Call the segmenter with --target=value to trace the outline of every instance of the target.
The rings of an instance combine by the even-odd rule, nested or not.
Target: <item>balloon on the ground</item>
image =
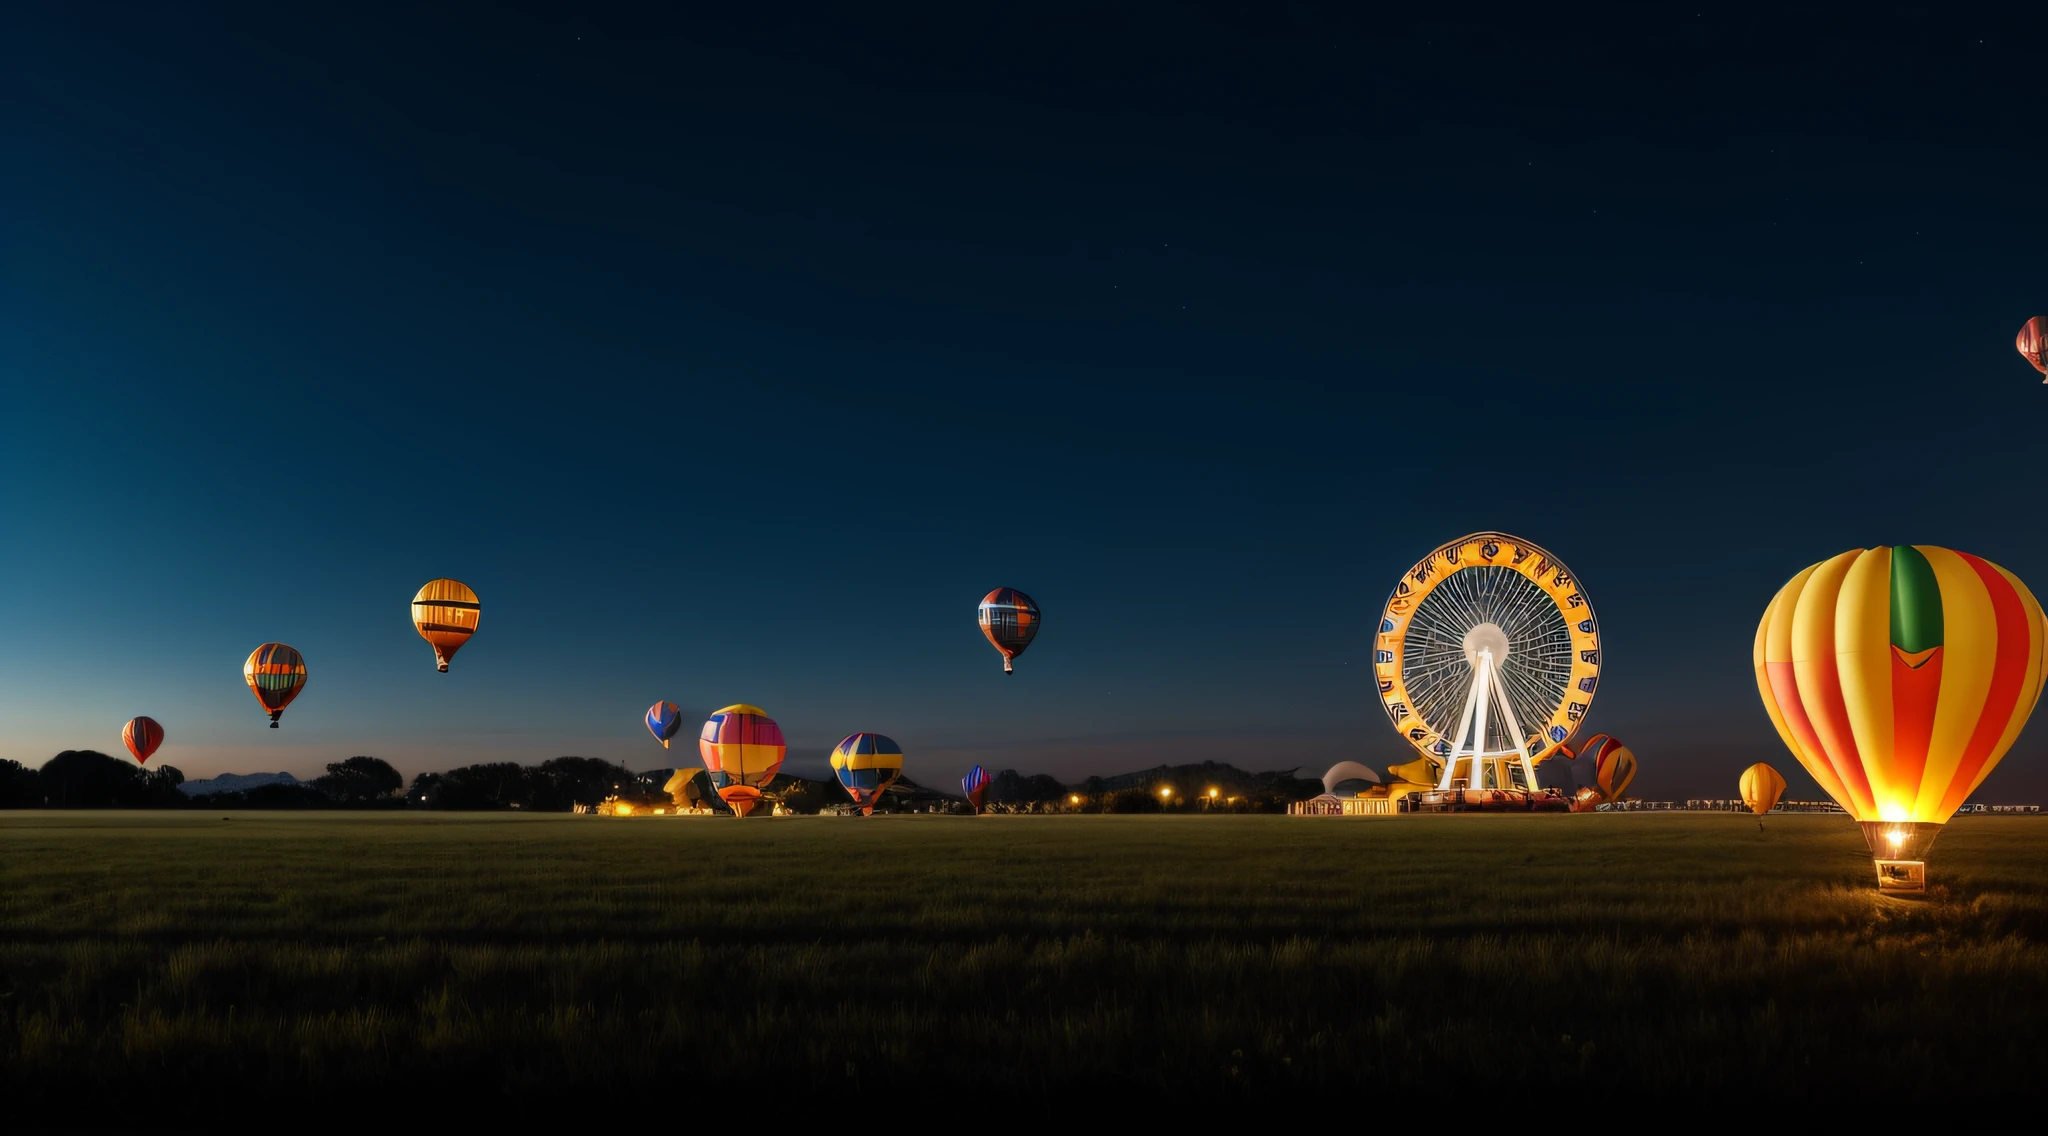
[[[1745,770],[1739,778],[1739,791],[1741,799],[1757,816],[1769,812],[1779,800],[1786,787],[1785,778],[1767,763],[1757,763]]]
[[[713,712],[700,733],[700,752],[710,779],[721,798],[740,818],[748,815],[762,799],[762,789],[777,773],[786,755],[786,743],[778,724],[760,708],[745,704],[734,704]]]
[[[270,728],[277,728],[282,711],[300,694],[307,679],[307,669],[304,659],[296,649],[280,643],[266,643],[252,652],[245,662],[244,671],[245,681],[258,701],[270,714]]]
[[[901,776],[904,759],[903,750],[894,740],[882,735],[863,732],[850,735],[836,745],[830,757],[830,764],[839,781],[864,815],[870,815],[882,792]]]
[[[1585,742],[1578,752],[1578,759],[1592,759],[1597,786],[1603,802],[1620,801],[1637,771],[1636,757],[1631,750],[1616,739],[1606,734],[1597,734]]]
[[[2048,316],[2036,316],[2028,320],[2016,337],[2016,348],[2035,369],[2048,376]],[[2044,383],[2048,383],[2048,377],[2043,378]]]
[[[140,765],[145,763],[156,751],[164,739],[164,730],[153,718],[142,716],[132,719],[124,725],[122,736],[125,745]]]
[[[480,616],[480,607],[476,593],[460,581],[443,578],[430,581],[419,589],[412,601],[412,617],[418,632],[435,651],[438,672],[446,672],[453,657],[477,630]]]
[[[1028,595],[1011,588],[997,588],[986,595],[979,605],[978,620],[983,633],[1002,655],[1005,673],[1013,673],[1013,660],[1025,651],[1038,633],[1042,619],[1038,607]]]
[[[683,721],[680,709],[676,704],[664,700],[656,703],[645,714],[645,725],[664,748],[669,748],[671,739],[678,733]]]
[[[1878,866],[1881,889],[1923,890],[1926,853],[1943,825],[2009,751],[2041,694],[2048,629],[2040,604],[2016,575],[1980,557],[1931,545],[1850,550],[1798,572],[1775,595],[1758,626],[1753,649],[1755,676],[1764,706],[1785,745],[1828,793],[1860,823]]]
[[[670,796],[672,803],[679,808],[689,807],[695,805],[697,793],[693,786],[696,776],[704,771],[701,767],[677,768],[663,786],[662,791]]]
[[[974,813],[978,816],[982,811],[983,800],[992,777],[982,766],[976,764],[961,781],[963,791]]]

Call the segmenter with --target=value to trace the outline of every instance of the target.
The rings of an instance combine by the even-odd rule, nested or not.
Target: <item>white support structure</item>
[[[1527,789],[1537,788],[1535,774],[1526,754],[1517,743],[1516,748],[1490,751],[1485,748],[1490,703],[1498,709],[1506,723],[1508,737],[1518,743],[1523,734],[1500,679],[1491,648],[1480,647],[1473,662],[1473,679],[1452,751],[1447,757],[1438,789],[1451,790],[1459,761],[1469,756],[1468,789],[1485,789],[1483,769],[1495,768],[1496,788],[1507,788],[1510,782],[1508,772],[1510,759],[1520,762],[1525,775]]]

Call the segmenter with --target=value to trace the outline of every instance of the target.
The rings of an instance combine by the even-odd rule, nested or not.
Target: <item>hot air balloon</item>
[[[786,743],[777,723],[760,708],[736,703],[714,712],[704,725],[700,735],[700,752],[712,783],[725,803],[742,819],[754,809],[762,797],[761,789],[778,771],[786,753]]]
[[[1619,802],[1637,771],[1636,757],[1630,749],[1609,735],[1599,734],[1587,740],[1578,751],[1578,759],[1592,759],[1597,788],[1604,802]]]
[[[1786,786],[1784,778],[1769,764],[1757,763],[1745,770],[1739,778],[1739,792],[1742,800],[1759,817],[1768,812],[1775,806]]]
[[[979,605],[978,618],[983,633],[1003,656],[1005,674],[1013,673],[1012,661],[1027,648],[1038,633],[1042,620],[1039,609],[1029,596],[1012,588],[997,588],[986,595]]]
[[[412,601],[412,617],[418,633],[434,648],[438,671],[446,673],[453,657],[477,630],[480,616],[480,607],[476,593],[460,581],[443,578],[430,581],[419,589]]]
[[[280,643],[266,643],[251,653],[244,665],[245,680],[260,704],[270,712],[270,728],[278,728],[280,715],[302,690],[307,678],[307,666],[298,650]]]
[[[2016,337],[2016,348],[2035,369],[2048,376],[2048,316],[2037,316],[2028,320]],[[2048,383],[2048,377],[2043,378],[2044,383]]]
[[[650,707],[645,716],[645,724],[665,749],[670,747],[670,741],[679,731],[682,721],[680,709],[676,704],[663,700]]]
[[[1766,709],[1785,744],[1822,787],[1859,822],[1877,865],[1880,890],[1924,891],[1926,854],[1940,829],[2011,747],[2041,694],[2048,629],[2041,606],[2017,576],[1979,557],[1931,545],[1850,550],[1799,572],[1774,596],[1759,625],[1753,647],[1754,674]]]
[[[980,815],[982,811],[982,802],[992,778],[982,766],[976,764],[961,781],[963,791],[975,815]]]
[[[875,733],[857,733],[844,738],[832,751],[830,763],[838,779],[864,815],[871,815],[874,805],[884,790],[901,776],[904,756],[900,746],[890,738]]]
[[[153,718],[143,716],[132,719],[124,725],[122,736],[125,744],[140,766],[145,763],[160,746],[165,736],[162,727]]]

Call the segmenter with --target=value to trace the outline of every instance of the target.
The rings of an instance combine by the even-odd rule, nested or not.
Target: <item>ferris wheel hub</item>
[[[1464,634],[1462,643],[1464,654],[1468,663],[1476,669],[1482,652],[1489,653],[1494,666],[1498,667],[1506,662],[1510,655],[1509,639],[1506,633],[1497,623],[1483,622],[1474,626]]]

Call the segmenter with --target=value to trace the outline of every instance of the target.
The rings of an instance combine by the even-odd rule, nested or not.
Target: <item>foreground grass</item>
[[[847,1101],[847,1092],[912,1086],[1020,1098],[1086,1091],[1284,1097],[1386,1084],[1652,1092],[1722,1088],[1819,1099],[1875,1078],[1893,1095],[2027,1094],[2040,1082],[2048,990],[2048,820],[1965,817],[1939,839],[1928,900],[1878,897],[1860,835],[1843,817],[1772,817],[1766,833],[1737,815],[1444,816],[1381,820],[1132,817],[621,820],[570,816],[64,814],[0,814],[0,1097],[24,1106],[82,1101],[197,1115],[228,1099],[327,1100],[342,1112],[396,1092],[466,1110],[529,1107],[692,1086],[748,1085],[779,1101]]]

